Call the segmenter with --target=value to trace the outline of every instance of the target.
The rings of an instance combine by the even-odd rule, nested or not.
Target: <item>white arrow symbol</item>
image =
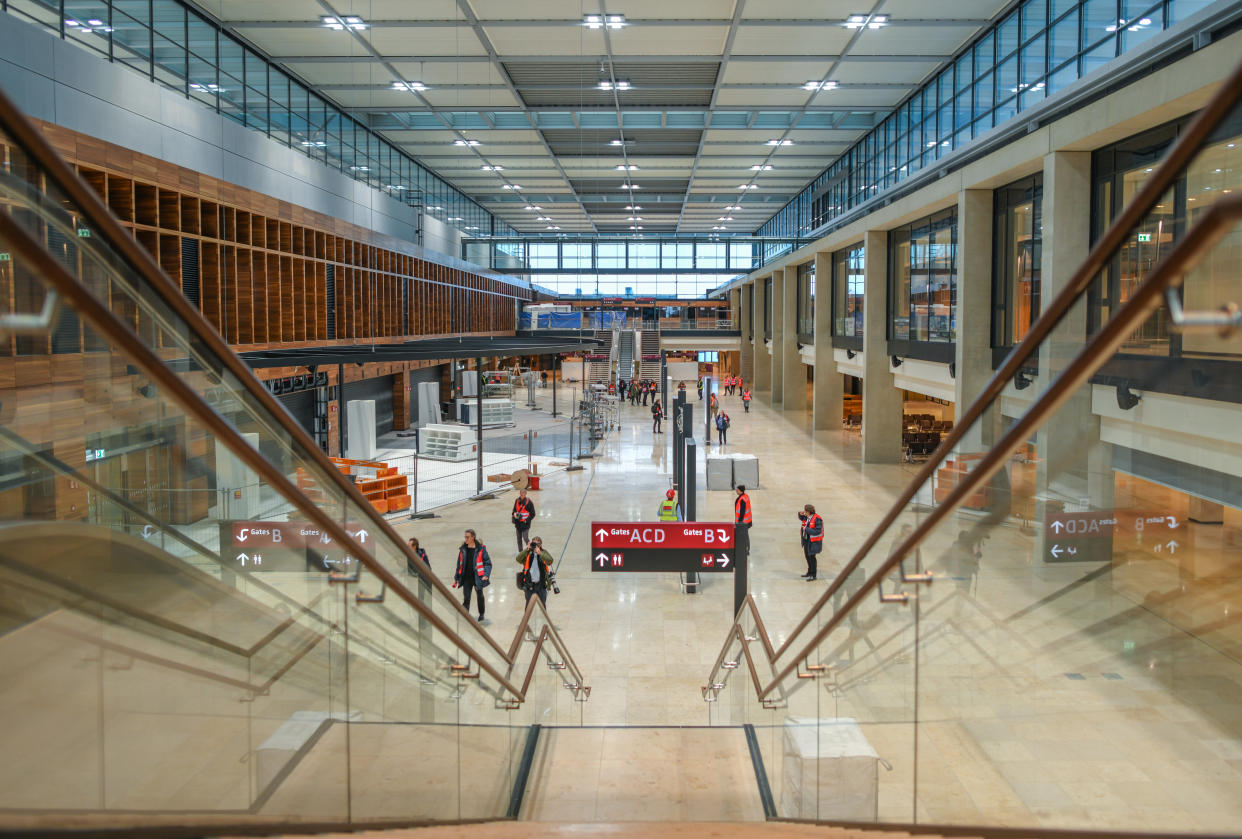
[[[1054,531],[1054,533],[1059,534],[1065,525],[1061,522],[1057,521],[1052,521],[1051,526]]]
[[[1168,547],[1170,554],[1175,553],[1175,549],[1179,546],[1179,543],[1174,540],[1170,540],[1166,545]]]
[[[721,567],[727,567],[730,561],[729,557],[725,554],[722,553],[717,559],[717,564]]]
[[[146,539],[150,537],[154,531],[151,525],[144,525],[141,534],[142,538]]]
[[[1067,555],[1076,555],[1077,551],[1076,546],[1071,546],[1067,548]]]
[[[237,556],[237,560],[244,566],[250,557],[244,553],[242,553]]]
[[[237,537],[237,541],[244,543],[248,538],[249,530],[248,528],[242,528],[239,532]]]
[[[368,534],[367,530],[358,530],[355,535],[355,537],[359,542],[361,544],[365,545]]]
[[[1179,522],[1175,516],[1170,515],[1166,517],[1168,525],[1170,529],[1175,529],[1179,526]]]
[[[723,528],[717,530],[718,535],[721,542],[727,544],[729,540],[729,536],[727,531]]]
[[[321,534],[320,539],[321,543],[326,544],[331,543],[331,538],[327,536],[326,532]]]
[[[1058,543],[1049,550],[1053,558],[1057,558],[1062,552],[1062,550]]]
[[[608,556],[604,553],[600,553],[595,557],[595,561],[600,564],[601,567],[606,567],[608,560]]]
[[[609,535],[607,530],[601,527],[595,534],[601,541]]]

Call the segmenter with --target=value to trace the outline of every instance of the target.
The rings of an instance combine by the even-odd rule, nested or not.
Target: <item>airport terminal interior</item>
[[[0,833],[24,836],[382,835],[395,837],[662,836],[1229,836],[1242,830],[1242,1],[1228,0],[0,0]]]

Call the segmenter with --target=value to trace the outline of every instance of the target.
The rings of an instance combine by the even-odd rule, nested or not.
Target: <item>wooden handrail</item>
[[[1060,323],[1133,230],[1175,182],[1217,126],[1230,114],[1242,96],[1242,65],[1238,65],[1181,136],[1149,180],[1099,240],[1059,294],[1032,326],[1025,339],[1015,347],[867,538],[781,646],[769,658],[773,665],[791,649],[802,633],[854,573],[915,496],[1022,367],[1037,354],[1041,344]],[[880,566],[759,693],[761,699],[770,694],[892,568],[925,538],[932,528],[992,476],[1009,453],[1104,362],[1142,318],[1158,308],[1166,289],[1180,284],[1179,266],[1189,265],[1209,247],[1242,204],[1237,195],[1215,203],[1176,247],[1172,249],[1103,329],[1096,335],[1009,432],[991,449],[940,504],[926,517]],[[733,639],[732,630],[706,682],[713,685]],[[742,610],[749,608],[757,615],[757,605],[744,601],[734,622],[740,621]],[[766,650],[773,646],[763,631]]]

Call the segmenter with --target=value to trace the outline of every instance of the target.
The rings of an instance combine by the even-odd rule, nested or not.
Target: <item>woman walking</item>
[[[480,623],[484,621],[485,607],[483,589],[489,585],[492,564],[485,545],[477,540],[477,533],[472,529],[465,529],[464,540],[459,549],[457,567],[454,576],[454,588],[460,586],[463,590],[463,605],[469,613],[472,590],[478,589],[477,599],[478,619]]]

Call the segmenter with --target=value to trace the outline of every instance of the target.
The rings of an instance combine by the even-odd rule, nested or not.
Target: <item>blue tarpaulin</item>
[[[520,317],[519,328],[525,330],[534,328],[543,329],[582,329],[582,316],[580,312],[562,313],[542,313],[538,315],[537,323],[533,321],[532,314],[528,312],[523,312]]]

